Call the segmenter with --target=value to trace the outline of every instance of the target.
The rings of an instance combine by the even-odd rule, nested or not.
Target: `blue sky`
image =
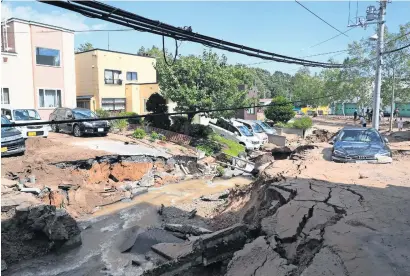
[[[338,34],[338,32],[325,24],[293,1],[251,2],[155,2],[126,2],[116,1],[107,3],[140,15],[178,26],[191,26],[193,31],[218,38],[285,55],[300,57],[346,49],[350,42],[372,35],[375,27],[369,26],[367,30],[357,28],[347,33],[349,37],[341,36],[319,46],[311,48],[315,44]],[[28,2],[20,1],[15,2],[3,1],[2,16],[11,16],[55,25],[76,30],[103,29],[119,29],[124,27],[85,17],[81,15],[42,3],[32,1]],[[134,53],[142,46],[147,47],[154,45],[162,48],[162,40],[160,36],[134,31],[132,32],[110,32],[110,49],[120,51]],[[301,1],[305,6],[342,31],[347,30],[347,23],[349,12],[349,1],[325,1],[317,2]],[[389,31],[398,31],[399,25],[410,21],[410,1],[394,1],[388,4],[386,18]],[[86,42],[92,43],[95,47],[107,49],[108,45],[108,35],[105,31],[75,34],[75,45]],[[299,68],[295,65],[290,65],[273,62],[269,62],[252,66],[264,68],[270,71],[280,70],[293,73]],[[182,54],[201,54],[205,46],[183,41],[179,51]],[[251,63],[264,62],[259,59],[231,53],[224,52],[227,56],[230,63]],[[377,5],[377,1],[364,1],[359,3],[359,15],[364,15],[367,5]],[[307,58],[318,61],[326,61],[332,55]],[[166,48],[174,50],[174,41],[166,38]],[[356,15],[356,1],[351,1],[351,17]],[[337,60],[342,61],[344,53],[333,57]]]

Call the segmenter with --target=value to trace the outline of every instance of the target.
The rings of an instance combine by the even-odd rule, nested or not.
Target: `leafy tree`
[[[288,101],[285,97],[279,96],[272,99],[271,106],[267,107],[264,112],[265,113],[265,117],[270,120],[275,124],[279,122],[283,123],[287,123],[288,121],[294,117],[295,113],[293,110],[293,104]]]
[[[94,47],[91,43],[87,42],[83,44],[80,44],[75,51],[76,53],[81,52],[88,51],[94,49]]]
[[[147,111],[151,112],[154,114],[163,114],[168,112],[168,108],[167,103],[164,97],[157,93],[155,93],[151,95],[147,101],[146,106]],[[155,115],[157,116],[152,116],[146,117],[146,121],[148,121],[152,126],[163,129],[169,129],[170,125],[170,121],[169,116],[165,115]]]
[[[163,96],[177,103],[176,111],[195,111],[207,109],[212,109],[225,108],[231,106],[240,106],[246,103],[246,91],[239,91],[238,85],[243,83],[243,78],[248,77],[246,70],[227,65],[227,61],[225,56],[220,56],[210,51],[204,51],[202,56],[180,56],[172,66],[168,66],[163,59],[158,59],[156,66],[158,73],[158,80]],[[235,112],[235,110],[223,112],[215,112],[210,114],[211,117],[222,116],[232,116]],[[195,114],[191,113],[187,115],[188,120],[185,129],[185,133],[189,135],[189,126]]]

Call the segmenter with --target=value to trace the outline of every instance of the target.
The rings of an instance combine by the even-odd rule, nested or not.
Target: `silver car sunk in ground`
[[[392,163],[392,154],[390,148],[389,149],[387,139],[382,137],[376,129],[369,128],[346,127],[339,131],[339,132],[331,142],[333,144],[332,153],[332,160],[336,162],[361,163]]]

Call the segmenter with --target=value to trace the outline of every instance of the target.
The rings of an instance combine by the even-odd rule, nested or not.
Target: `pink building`
[[[71,30],[20,19],[12,18],[1,24],[1,103],[10,105],[14,108],[36,108],[43,119],[48,119],[51,112],[58,106],[76,107],[76,91],[74,45],[74,34]]]

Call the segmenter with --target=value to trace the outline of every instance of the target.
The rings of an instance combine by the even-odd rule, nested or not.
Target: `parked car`
[[[266,123],[262,121],[258,120],[255,120],[257,121],[253,121],[261,127],[266,134],[276,135],[277,133],[275,129],[274,129]]]
[[[261,142],[247,127],[240,123],[235,121],[230,121],[223,118],[219,118],[215,123],[210,122],[209,125],[213,130],[216,133],[226,138],[237,142],[240,144],[244,145],[247,150],[253,150],[257,149],[261,147]]]
[[[377,130],[372,128],[346,127],[339,131],[339,132],[331,142],[333,144],[332,153],[332,160],[338,162],[361,163],[365,162],[374,163],[392,163],[392,153],[389,147],[387,138],[383,138]]]
[[[99,121],[83,122],[52,124],[51,123],[51,127],[54,132],[60,132],[72,133],[74,136],[79,137],[85,134],[90,134],[107,135],[110,128],[108,121],[104,120]],[[72,109],[68,108],[56,108],[50,115],[49,121],[60,121],[77,119],[98,118],[98,116],[92,111],[88,109],[80,108],[76,108]]]
[[[259,125],[252,120],[237,119],[233,119],[231,120],[236,121],[243,124],[244,125],[260,140],[262,144],[268,143],[268,137],[267,135]]]
[[[43,122],[46,120],[42,120],[37,110],[35,109],[16,109],[9,106],[3,105],[1,109],[3,115],[4,115],[13,123],[26,123],[39,122]],[[20,131],[24,138],[33,137],[42,137],[47,138],[49,131],[49,125],[32,125],[30,126],[15,126]]]
[[[386,117],[390,117],[391,115],[390,111],[383,111],[383,116]]]
[[[22,133],[17,129],[13,127],[1,127],[1,156],[4,156],[16,154],[24,154],[25,150],[25,140],[23,137]],[[6,116],[2,115],[1,118],[1,124],[11,124],[13,123],[9,121]]]

